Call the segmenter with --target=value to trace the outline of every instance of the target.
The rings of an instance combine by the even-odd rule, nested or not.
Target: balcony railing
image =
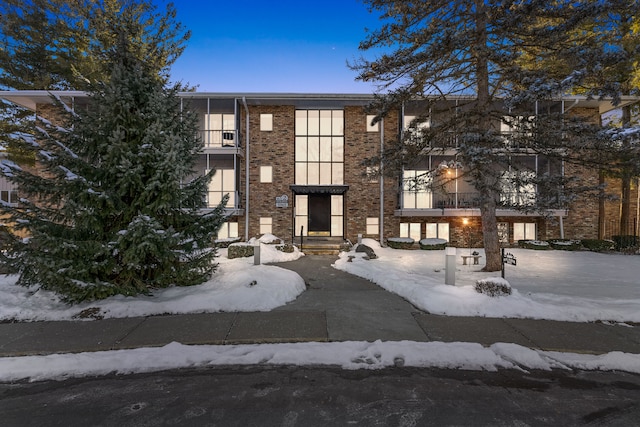
[[[459,192],[457,193],[433,193],[433,208],[442,209],[456,209],[475,208],[479,207],[478,198],[479,200],[479,193],[475,192]]]
[[[224,148],[228,147],[230,148],[237,147],[238,136],[238,132],[235,130],[199,130],[198,132],[204,144],[205,148]]]
[[[447,193],[434,192],[430,194],[431,206],[423,206],[420,208],[431,209],[478,209],[480,206],[480,193],[476,192],[469,192]],[[498,208],[503,209],[525,208],[540,207],[538,202],[537,195],[533,193],[519,192],[502,192],[498,204]],[[545,204],[544,209],[564,209],[559,197],[549,198]]]

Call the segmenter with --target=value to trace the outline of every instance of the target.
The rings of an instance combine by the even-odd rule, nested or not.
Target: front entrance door
[[[308,232],[309,236],[330,236],[331,224],[331,196],[328,194],[309,194],[308,199],[308,213],[309,217]]]

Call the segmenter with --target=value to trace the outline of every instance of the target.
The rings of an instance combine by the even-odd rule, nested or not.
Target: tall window
[[[225,169],[217,168],[209,184],[207,199],[207,207],[214,207],[219,204],[225,194],[229,194],[229,199],[226,206],[229,207],[234,207],[236,202],[235,191],[235,173],[234,169]],[[205,173],[209,173],[208,169]]]
[[[409,209],[431,208],[432,206],[431,178],[427,171],[423,170],[403,170],[403,189],[402,208]]]
[[[340,185],[344,183],[344,112],[340,110],[297,110],[295,122],[296,137],[295,142],[295,183],[299,185]]]
[[[214,114],[205,114],[205,119],[203,136],[203,140],[205,147],[231,147],[235,146],[235,118],[234,114],[228,114],[216,113]]]

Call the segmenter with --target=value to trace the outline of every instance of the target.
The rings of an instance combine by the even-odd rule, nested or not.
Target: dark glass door
[[[329,194],[310,194],[308,197],[309,223],[309,235],[314,236],[330,236],[331,214],[331,198]]]

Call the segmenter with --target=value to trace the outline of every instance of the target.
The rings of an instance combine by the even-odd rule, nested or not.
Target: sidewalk
[[[235,344],[314,341],[411,341],[474,342],[487,346],[497,342],[507,342],[541,350],[599,354],[615,351],[640,354],[640,325],[627,326],[598,323],[581,323],[540,320],[437,316],[422,312],[406,301],[366,280],[332,268],[333,257],[307,256],[295,261],[278,265],[298,272],[308,285],[308,289],[293,302],[270,312],[217,313],[173,315],[86,321],[0,323],[0,357],[73,352],[99,351],[164,345],[174,341],[186,344]]]

